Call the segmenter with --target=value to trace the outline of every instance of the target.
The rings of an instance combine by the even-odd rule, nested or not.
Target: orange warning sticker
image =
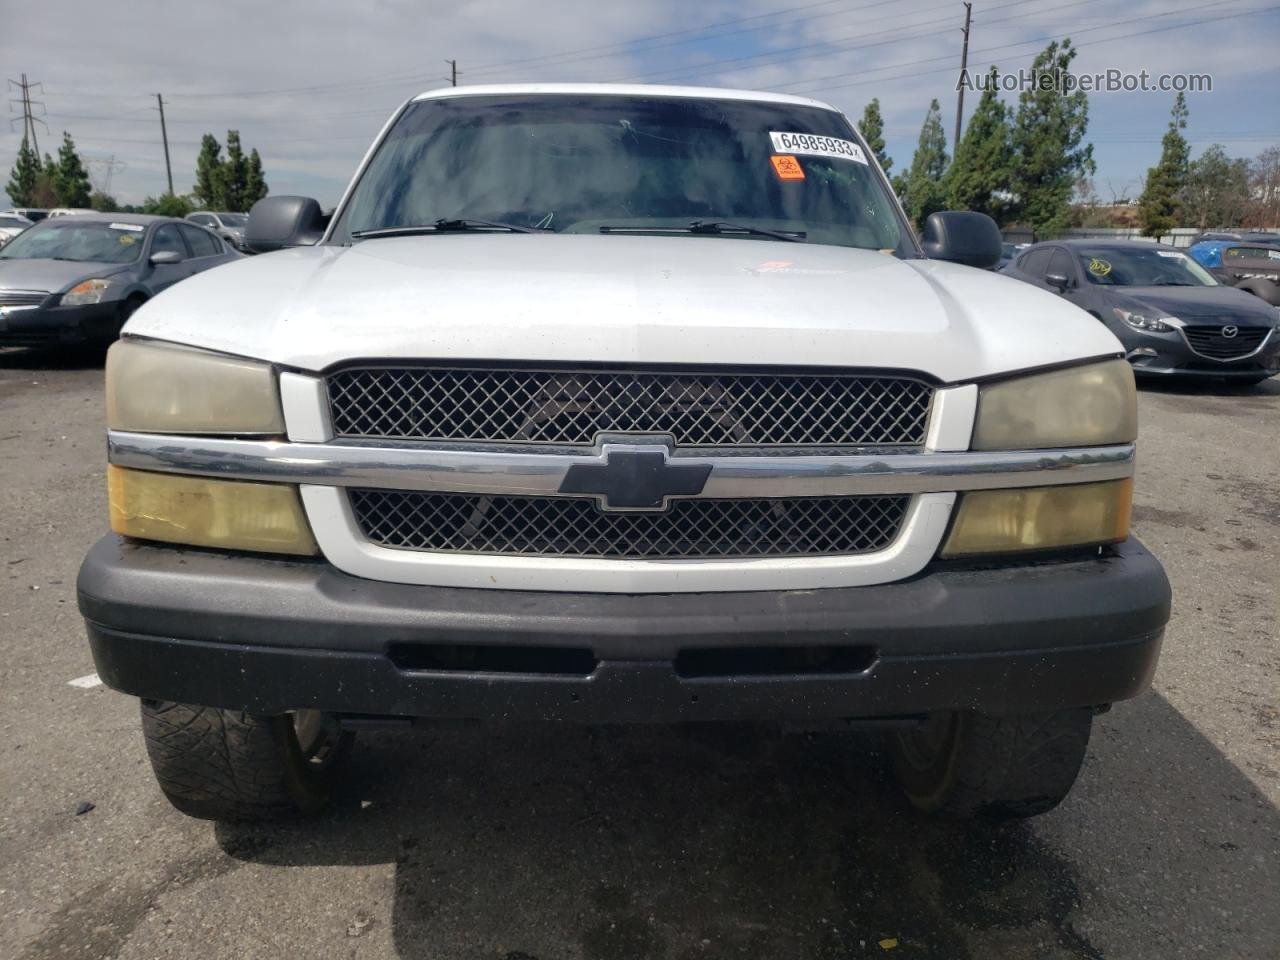
[[[803,169],[795,157],[791,155],[772,155],[771,161],[776,173],[781,180],[805,180],[805,175]]]

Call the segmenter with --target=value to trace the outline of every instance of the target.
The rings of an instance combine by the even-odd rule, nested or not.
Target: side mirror
[[[1056,289],[1059,293],[1063,293],[1071,286],[1071,282],[1066,275],[1059,273],[1051,273],[1045,275],[1045,282]]]
[[[149,261],[153,266],[168,265],[179,263],[185,259],[178,251],[169,250],[156,251],[150,256]]]
[[[292,196],[275,196],[262,199],[252,207],[244,234],[245,247],[257,253],[265,253],[291,247],[314,245],[321,239],[328,223],[317,201],[311,198]]]
[[[969,211],[947,211],[930,214],[925,223],[922,238],[925,255],[931,258],[951,261],[988,270],[1000,261],[1002,251],[1002,236],[995,222],[987,215]]]

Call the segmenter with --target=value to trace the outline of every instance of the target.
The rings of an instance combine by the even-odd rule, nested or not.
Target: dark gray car
[[[1003,273],[1057,293],[1098,318],[1119,338],[1136,373],[1163,376],[1226,378],[1257,383],[1280,371],[1280,312],[1249,293],[1220,284],[1208,271],[1183,252],[1170,247],[1136,241],[1071,240],[1040,243],[1025,249]]]
[[[240,257],[219,237],[205,229],[176,219],[122,214],[101,214],[47,219],[31,227],[0,249],[0,345],[80,344],[105,343],[114,340],[125,320],[142,303],[183,278]]]

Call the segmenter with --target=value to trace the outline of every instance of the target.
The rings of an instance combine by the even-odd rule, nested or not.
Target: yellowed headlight
[[[286,431],[274,372],[268,364],[160,342],[123,339],[114,344],[108,352],[106,366],[106,398],[108,427],[126,431],[201,434],[280,435]]]
[[[234,550],[314,556],[319,551],[304,514],[297,489],[290,485],[236,481],[147,472],[108,466],[108,486],[111,529],[117,533],[141,539]]]
[[[1046,487],[968,492],[962,495],[951,532],[941,553],[945,557],[988,554],[1000,554],[1119,542],[1128,536],[1131,510],[1132,478],[1113,481]]]
[[[1051,448],[1128,443],[1137,439],[1136,390],[1132,368],[1124,359],[1113,360],[1023,377],[981,387],[972,447],[976,450],[997,450]]]

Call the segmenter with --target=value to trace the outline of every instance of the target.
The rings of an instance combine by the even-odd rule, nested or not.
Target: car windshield
[[[10,228],[13,227],[25,227],[31,224],[27,221],[16,217],[0,216],[0,227]]]
[[[1218,284],[1212,275],[1192,259],[1181,252],[1161,249],[1109,248],[1077,247],[1075,251],[1089,281],[1097,285],[1114,286],[1212,286]]]
[[[138,225],[102,222],[86,222],[71,218],[60,218],[33,226],[17,236],[0,250],[0,259],[54,259],[84,262],[125,263],[137,259],[143,245],[144,228]]]
[[[248,218],[246,214],[236,213],[220,213],[216,215],[224,227],[231,227],[236,228],[245,226]]]
[[[438,221],[481,220],[550,232],[608,234],[653,230],[683,232],[701,220],[699,235],[752,240],[766,239],[749,229],[783,232],[808,242],[887,250],[906,256],[919,255],[882,179],[870,163],[859,138],[841,114],[819,108],[781,103],[622,95],[496,95],[433,99],[411,103],[377,149],[334,228],[333,240],[344,244],[362,232],[433,225]]]

